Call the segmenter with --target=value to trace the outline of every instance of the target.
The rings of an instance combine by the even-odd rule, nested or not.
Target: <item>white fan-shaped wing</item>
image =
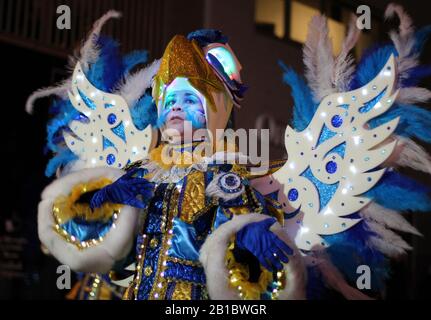
[[[361,220],[347,217],[363,208],[371,200],[361,195],[374,186],[384,173],[384,169],[376,169],[391,155],[396,143],[385,141],[397,127],[398,118],[373,129],[367,128],[367,121],[385,112],[394,102],[397,92],[393,93],[396,72],[393,55],[391,56],[379,74],[365,86],[352,91],[326,96],[321,102],[309,125],[305,130],[298,132],[287,126],[285,133],[285,144],[288,155],[287,163],[270,177],[272,187],[266,190],[274,192],[278,190],[278,199],[284,206],[287,230],[294,237],[299,249],[308,250],[327,245],[321,236],[339,233],[353,226]]]
[[[78,62],[74,70],[72,81],[72,90],[69,94],[69,99],[74,107],[89,119],[85,121],[72,121],[69,126],[73,133],[64,132],[65,141],[70,150],[86,163],[85,167],[93,167],[106,166],[120,168],[124,167],[127,163],[141,159],[147,155],[152,141],[152,132],[150,124],[143,130],[139,130],[134,126],[127,103],[121,96],[101,91],[90,83]]]

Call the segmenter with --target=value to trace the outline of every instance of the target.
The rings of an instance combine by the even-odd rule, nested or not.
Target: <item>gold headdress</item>
[[[221,136],[219,132],[216,136],[216,129],[225,129],[233,107],[233,102],[231,97],[223,82],[213,69],[205,57],[203,50],[195,40],[190,41],[185,37],[181,35],[176,35],[169,43],[163,55],[158,73],[154,76],[153,89],[153,96],[160,114],[160,110],[163,108],[167,90],[176,78],[185,78],[193,88],[200,92],[205,98],[204,107],[207,124],[207,128],[211,133],[214,140],[218,140]]]

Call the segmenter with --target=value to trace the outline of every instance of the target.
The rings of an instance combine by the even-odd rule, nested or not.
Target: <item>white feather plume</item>
[[[333,85],[339,92],[343,92],[348,91],[348,86],[350,82],[355,69],[354,61],[353,57],[349,53],[353,48],[357,42],[359,38],[361,31],[356,25],[356,16],[352,15],[349,22],[349,27],[347,35],[343,42],[341,51],[335,60],[335,63],[333,75]]]
[[[406,254],[406,250],[390,243],[378,237],[372,236],[374,237],[370,237],[368,241],[370,245],[388,257],[390,257],[394,258],[402,256]]]
[[[393,251],[394,247],[398,248],[399,252],[403,254],[404,252],[413,248],[396,233],[388,229],[384,226],[376,222],[368,220],[366,223],[369,229],[378,235],[382,242],[377,241],[374,239],[372,239],[372,244],[377,244],[381,247],[377,249],[382,251],[383,253]],[[392,248],[392,250],[386,249],[380,250],[386,246],[388,248]]]
[[[397,103],[408,104],[425,103],[429,101],[431,98],[431,91],[425,88],[419,87],[403,87],[405,88],[400,88],[398,97],[397,98]]]
[[[397,62],[398,62],[397,67],[398,72],[401,79],[407,76],[406,71],[414,67],[418,64],[417,56],[416,54],[412,55],[412,50],[415,43],[414,28],[412,20],[408,14],[404,10],[400,5],[390,3],[385,12],[385,18],[389,18],[397,15],[400,21],[399,30],[398,32],[394,31],[390,31],[389,35],[398,53]]]
[[[111,10],[106,13],[94,23],[93,28],[90,32],[86,40],[79,51],[80,53],[69,57],[69,67],[71,74],[79,60],[84,70],[87,70],[90,64],[95,62],[99,55],[99,50],[96,45],[97,38],[100,34],[102,27],[109,19],[121,17],[121,13],[115,10]],[[61,98],[68,98],[68,91],[71,86],[71,75],[69,78],[54,86],[39,89],[31,94],[26,101],[25,109],[29,114],[33,114],[34,105],[35,101],[40,98],[46,97],[51,95],[55,95]]]
[[[410,104],[423,103],[428,102],[431,98],[431,91],[427,89],[413,86],[409,87],[401,87],[400,84],[403,80],[411,76],[409,72],[411,69],[419,65],[419,52],[414,52],[413,48],[414,48],[416,41],[415,34],[415,30],[412,19],[410,17],[400,5],[391,3],[387,8],[385,12],[385,18],[389,18],[397,16],[400,22],[398,31],[392,30],[389,34],[398,53],[396,58],[398,78],[398,86],[400,89],[397,99],[397,103]]]
[[[25,109],[27,113],[32,114],[34,109],[34,105],[35,101],[41,98],[53,95],[55,95],[61,98],[66,98],[67,96],[68,89],[70,86],[70,79],[67,79],[61,83],[56,86],[53,86],[39,89],[34,92],[28,97],[25,105]]]
[[[105,23],[112,18],[121,18],[121,13],[114,10],[110,10],[107,12],[93,24],[93,27],[88,36],[86,40],[80,50],[80,56],[79,60],[84,70],[87,71],[89,65],[95,62],[98,58],[100,53],[96,43],[99,36],[102,28]],[[73,66],[77,63],[73,63]]]
[[[383,227],[392,229],[417,235],[422,237],[422,234],[403,217],[402,214],[396,211],[385,208],[377,204],[372,202],[366,207],[360,211],[360,215],[369,223],[377,223]]]
[[[309,24],[307,39],[304,45],[303,52],[303,59],[305,66],[305,76],[313,92],[315,100],[319,101],[324,97],[336,91],[333,86],[332,82],[333,78],[334,62],[332,43],[329,37],[329,31],[326,16],[318,15],[312,18]]]
[[[412,139],[399,136],[396,136],[398,143],[396,148],[388,163],[392,165],[394,164],[401,166],[409,167],[416,170],[431,174],[431,157],[422,146],[413,141]]]
[[[411,35],[414,31],[413,23],[411,18],[410,17],[404,10],[401,6],[394,3],[390,3],[387,7],[384,14],[386,19],[392,17],[396,14],[400,20],[399,31],[401,37],[406,37]]]
[[[126,101],[129,106],[133,106],[136,102],[143,94],[147,88],[151,87],[152,78],[157,72],[159,68],[160,64],[160,60],[156,60],[145,68],[133,74],[127,76],[118,87],[114,93],[123,97]]]

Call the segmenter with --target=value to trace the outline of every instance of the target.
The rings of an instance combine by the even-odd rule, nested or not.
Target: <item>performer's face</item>
[[[191,136],[196,129],[204,128],[206,123],[205,118],[205,113],[202,102],[198,96],[193,92],[189,90],[181,90],[170,92],[165,99],[163,114],[165,121],[164,130],[176,130],[183,139],[186,136]],[[192,125],[186,126],[184,125],[185,121],[189,121]]]

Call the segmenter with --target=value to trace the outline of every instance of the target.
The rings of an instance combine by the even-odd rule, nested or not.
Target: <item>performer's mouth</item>
[[[179,115],[175,115],[171,117],[170,116],[169,122],[176,123],[181,121],[182,123],[185,119],[185,118]]]

